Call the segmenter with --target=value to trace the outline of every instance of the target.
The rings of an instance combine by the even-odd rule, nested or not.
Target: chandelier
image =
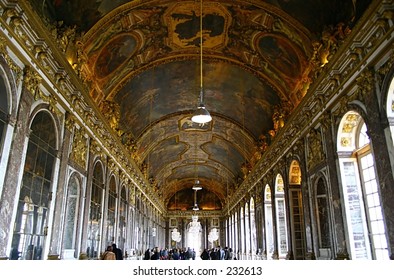
[[[171,236],[172,240],[176,242],[180,242],[181,241],[181,237],[180,232],[178,232],[177,228],[174,228],[171,234]]]
[[[219,236],[218,234],[218,230],[215,228],[213,228],[208,235],[208,241],[212,243],[217,240],[218,240]]]
[[[212,119],[211,115],[205,107],[204,102],[204,98],[203,77],[203,31],[202,20],[203,16],[202,9],[202,0],[200,2],[200,87],[199,100],[199,104],[191,119],[194,122],[201,124],[207,123],[211,121]]]
[[[196,183],[192,188],[194,191],[194,205],[193,209],[194,213],[192,216],[192,221],[190,224],[189,232],[192,233],[199,233],[201,229],[201,225],[199,221],[198,220],[198,216],[196,212],[200,209],[199,208],[197,202],[197,191],[202,189],[201,185],[199,185],[199,181],[197,180],[196,179]]]

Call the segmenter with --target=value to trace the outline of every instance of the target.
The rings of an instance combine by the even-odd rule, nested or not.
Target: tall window
[[[282,175],[278,174],[276,178],[275,194],[276,212],[276,218],[278,230],[277,231],[278,244],[279,248],[278,249],[279,257],[286,257],[288,249],[287,234],[286,211],[284,193],[284,187]]]
[[[107,239],[107,245],[111,245],[112,243],[116,243],[115,236],[115,221],[116,205],[117,197],[116,186],[115,177],[113,176],[112,175],[109,186],[108,200],[107,221],[107,236],[106,241]]]
[[[5,134],[5,130],[8,119],[8,101],[6,87],[5,87],[3,78],[0,75],[0,160],[1,158],[2,153],[2,149],[4,142],[3,137],[4,139]]]
[[[90,212],[89,216],[88,227],[87,254],[89,259],[94,259],[98,258],[98,253],[100,241],[101,232],[102,212],[103,196],[104,192],[103,175],[103,171],[102,167],[100,163],[96,163],[93,173],[93,177],[91,189]]]
[[[370,141],[367,133],[367,128],[363,120],[359,114],[355,112],[348,112],[342,119],[338,136],[338,150],[343,191],[346,213],[346,217],[351,254],[351,259],[387,259],[389,258],[384,221],[380,201],[380,195],[375,170],[375,164]]]
[[[319,248],[331,248],[331,232],[329,222],[330,221],[329,216],[328,200],[327,196],[326,187],[323,178],[319,178],[316,188],[317,222],[318,226]]]
[[[265,219],[266,247],[267,259],[272,259],[272,258],[274,251],[274,243],[273,234],[274,236],[273,227],[273,218],[271,196],[271,190],[269,185],[266,185],[264,195],[264,199]]]
[[[47,224],[49,205],[51,196],[53,169],[56,156],[56,138],[54,122],[48,113],[42,111],[37,114],[34,119],[31,126],[31,132],[27,149],[21,188],[19,194],[18,205],[13,236],[12,243],[11,259],[39,260],[44,258],[43,253],[48,226]]]
[[[74,174],[70,179],[67,190],[67,195],[65,217],[64,234],[63,243],[63,247],[64,251],[63,254],[65,259],[72,258],[76,258],[76,246],[78,219],[79,211],[78,207],[79,203],[80,183],[77,177]]]

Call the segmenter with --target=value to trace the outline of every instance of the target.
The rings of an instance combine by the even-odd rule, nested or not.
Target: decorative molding
[[[84,169],[86,168],[87,158],[88,153],[87,152],[87,143],[88,139],[85,136],[85,132],[83,128],[77,129],[75,126],[71,150],[70,157],[72,160]]]

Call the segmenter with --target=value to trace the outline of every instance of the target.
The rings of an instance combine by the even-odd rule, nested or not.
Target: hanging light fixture
[[[204,98],[203,77],[203,31],[202,20],[203,16],[202,11],[202,0],[200,2],[200,87],[199,100],[199,104],[191,119],[193,122],[201,124],[207,123],[211,121],[212,119],[211,115],[205,107],[204,102]]]
[[[195,184],[192,188],[194,191],[194,206],[192,210],[195,211],[199,211],[199,208],[197,202],[197,191],[202,189],[201,185],[197,184]],[[199,182],[198,179],[197,182]],[[198,219],[198,216],[197,217]]]
[[[196,158],[194,164],[195,179],[196,178],[194,185],[192,187],[193,190],[196,191],[201,190],[202,188],[202,187],[198,178],[197,166],[198,158],[198,154],[197,149],[198,145],[197,141],[197,137],[195,137],[195,141],[196,140],[194,148],[195,148],[195,155],[194,155]],[[196,200],[195,203],[196,205]]]
[[[194,187],[193,186],[194,194],[194,205],[193,209],[194,213],[192,216],[192,221],[190,224],[189,232],[195,234],[199,233],[201,229],[201,225],[199,221],[198,220],[198,215],[195,213],[200,210],[199,209],[197,202],[197,193],[198,189],[194,189]]]
[[[202,186],[200,185],[200,181],[197,179],[194,184],[192,188],[193,190],[197,191],[202,189]]]

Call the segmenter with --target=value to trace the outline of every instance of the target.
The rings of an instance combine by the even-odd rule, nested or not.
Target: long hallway
[[[95,7],[88,1],[0,1],[0,260],[98,260],[110,244],[122,250],[122,259],[143,260],[146,252],[195,249],[198,260],[204,250],[232,251],[232,259],[253,261],[270,260],[394,260],[394,21],[392,0],[332,1],[291,1],[119,1],[96,1]],[[200,123],[195,120],[196,112],[211,118]]]

